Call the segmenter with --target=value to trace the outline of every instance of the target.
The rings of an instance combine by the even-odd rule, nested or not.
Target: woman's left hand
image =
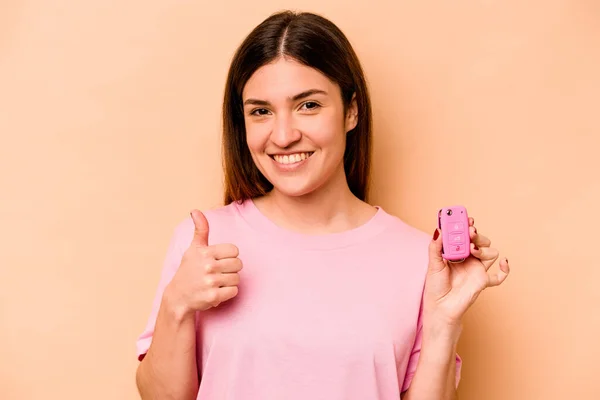
[[[509,273],[508,259],[502,258],[499,264],[500,270],[496,275],[488,272],[490,268],[499,257],[499,250],[490,247],[491,241],[486,237],[478,233],[475,227],[473,218],[469,218],[470,250],[471,255],[462,262],[449,262],[442,258],[442,241],[440,229],[436,229],[429,247],[429,264],[425,289],[425,311],[429,317],[433,317],[438,322],[452,326],[460,326],[462,317],[484,289],[500,285],[507,277]]]

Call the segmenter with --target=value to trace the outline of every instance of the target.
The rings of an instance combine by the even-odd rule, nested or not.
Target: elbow
[[[165,381],[158,378],[154,375],[151,364],[147,360],[142,360],[139,364],[136,371],[135,378],[136,386],[141,400],[154,400],[158,399],[165,400],[195,400],[197,396],[197,388],[193,384],[185,385],[173,385],[171,381],[167,385]]]
[[[147,391],[145,382],[148,380],[145,377],[145,366],[142,360],[138,365],[135,375],[135,382],[138,393],[140,396],[141,400],[145,400],[150,399],[148,391]]]

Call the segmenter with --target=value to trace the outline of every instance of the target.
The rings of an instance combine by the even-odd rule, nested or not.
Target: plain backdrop
[[[283,8],[318,12],[332,19],[348,35],[364,65],[373,98],[375,130],[373,202],[422,230],[433,233],[438,207],[459,203],[467,206],[477,225],[509,259],[513,272],[501,288],[486,291],[468,313],[459,349],[464,361],[460,400],[591,400],[600,398],[597,367],[600,356],[600,271],[597,257],[600,196],[599,132],[600,50],[600,8],[594,0],[368,1],[323,0],[203,1],[163,0],[99,1],[3,0],[0,6],[0,393],[1,399],[124,400],[138,398],[135,386],[135,340],[145,324],[172,228],[192,210],[220,206],[222,183],[220,164],[220,108],[226,71],[234,50],[252,28],[270,14]]]

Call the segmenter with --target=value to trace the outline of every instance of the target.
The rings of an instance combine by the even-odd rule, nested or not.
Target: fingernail
[[[439,230],[436,228],[433,235],[433,239],[434,241],[438,239],[437,238],[439,237]]]

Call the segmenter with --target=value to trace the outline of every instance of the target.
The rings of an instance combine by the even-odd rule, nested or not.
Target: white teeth
[[[313,153],[309,153],[303,152],[305,153],[298,153],[287,155],[274,155],[273,157],[276,162],[283,164],[291,164],[300,162],[308,158]]]

